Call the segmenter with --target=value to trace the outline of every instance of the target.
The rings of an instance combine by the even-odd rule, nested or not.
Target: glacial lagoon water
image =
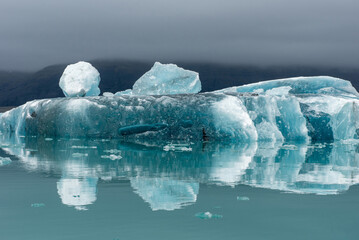
[[[304,143],[294,143],[276,144],[271,142],[242,144],[225,144],[209,142],[125,142],[117,140],[101,139],[96,140],[37,138],[17,138],[0,136],[0,180],[0,239],[77,239],[217,239],[356,239],[359,235],[359,164],[359,142],[353,141],[308,144]]]

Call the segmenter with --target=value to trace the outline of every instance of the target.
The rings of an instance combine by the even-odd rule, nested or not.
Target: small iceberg
[[[94,68],[91,64],[86,62],[80,61],[80,62],[73,64],[67,66],[62,75],[60,79],[59,85],[63,92],[66,97],[78,97],[93,96],[97,96],[100,94],[100,90],[98,86],[100,82],[100,75],[96,68]]]

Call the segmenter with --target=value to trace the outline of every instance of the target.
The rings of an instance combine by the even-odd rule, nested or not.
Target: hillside
[[[327,75],[350,80],[355,87],[359,90],[359,69],[348,69],[301,67],[261,67],[238,65],[207,64],[193,63],[176,63],[182,67],[199,72],[202,83],[202,91],[210,91],[232,86],[241,85],[261,81],[282,78],[300,76]],[[51,98],[64,96],[61,90],[57,85],[66,64],[50,66],[34,73],[8,72],[0,72],[0,106],[17,106],[34,99]],[[153,63],[126,61],[90,61],[99,71],[101,75],[101,79],[100,88],[102,92],[115,92],[131,88],[133,84],[138,78],[152,67]]]

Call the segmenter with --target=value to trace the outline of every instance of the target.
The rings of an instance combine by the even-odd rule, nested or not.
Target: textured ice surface
[[[115,94],[116,96],[125,95],[133,95],[132,89],[128,89],[123,91],[117,92]]]
[[[100,82],[100,75],[96,68],[95,68],[89,63],[81,61],[75,64],[68,65],[64,71],[60,79],[59,85],[66,97],[74,97],[93,96],[97,96],[100,94],[100,90],[98,86]]]
[[[84,98],[66,98],[35,100],[5,113],[0,116],[0,132],[14,132],[19,135],[43,136],[47,138],[62,137],[109,138],[120,138],[126,140],[140,139],[161,140],[169,140],[176,139],[190,141],[224,141],[249,142],[262,141],[279,142],[292,141],[309,142],[354,139],[359,139],[359,100],[357,92],[352,88],[350,82],[333,78],[325,78],[321,85],[319,77],[315,83],[313,78],[298,78],[290,80],[278,80],[255,84],[249,89],[245,86],[250,93],[232,92],[227,89],[221,92],[177,95],[149,96],[141,96],[127,95]],[[329,86],[336,90],[330,93],[320,93],[322,88],[328,88]],[[312,89],[303,89],[299,87],[304,83],[308,88],[313,84]],[[275,82],[278,87],[271,88]]]
[[[232,87],[220,90],[217,92],[255,92],[259,93],[280,87],[290,87],[289,93],[296,94],[346,94],[350,95],[359,96],[358,92],[355,89],[350,82],[342,79],[326,76],[317,76],[313,77],[299,77],[266,81],[245,85],[237,87]]]
[[[0,157],[0,166],[2,166],[10,164],[12,161],[9,157]]]
[[[158,95],[197,93],[201,91],[201,84],[198,73],[181,68],[174,64],[163,64],[156,62],[153,67],[140,78],[133,84],[132,94],[137,95]]]

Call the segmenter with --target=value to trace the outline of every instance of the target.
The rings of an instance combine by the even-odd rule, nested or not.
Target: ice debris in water
[[[12,161],[10,158],[6,157],[0,157],[0,166],[2,166],[10,164]]]
[[[80,61],[80,62],[73,64],[68,65],[64,71],[60,79],[59,85],[63,92],[66,97],[75,97],[94,96],[98,96],[100,93],[99,85],[100,81],[100,75],[96,68],[94,68],[91,64],[86,62]]]
[[[192,149],[189,144],[176,144],[170,143],[172,144],[165,145],[163,148],[164,151],[192,151]]]
[[[102,155],[101,158],[105,159],[109,159],[114,161],[115,160],[119,160],[123,158],[119,155],[111,154],[109,155]]]
[[[118,92],[114,95],[161,95],[180,94],[184,94],[197,93],[201,91],[201,84],[198,73],[193,71],[183,69],[174,64],[163,64],[156,62],[153,67],[134,83],[132,90],[130,89],[120,92]]]
[[[72,153],[72,157],[76,158],[87,157],[88,155],[88,153]]]
[[[111,149],[107,150],[104,150],[104,152],[112,154],[117,154],[121,153],[121,150],[115,149]]]
[[[242,201],[249,201],[250,200],[249,197],[243,196],[237,196],[237,200]]]
[[[34,208],[45,207],[45,204],[43,203],[32,203],[31,206],[32,207]]]
[[[96,146],[80,146],[75,145],[71,146],[71,148],[76,149],[95,149],[98,147]]]
[[[223,216],[218,214],[213,214],[210,212],[202,212],[195,214],[196,217],[202,219],[219,219],[223,218]]]

